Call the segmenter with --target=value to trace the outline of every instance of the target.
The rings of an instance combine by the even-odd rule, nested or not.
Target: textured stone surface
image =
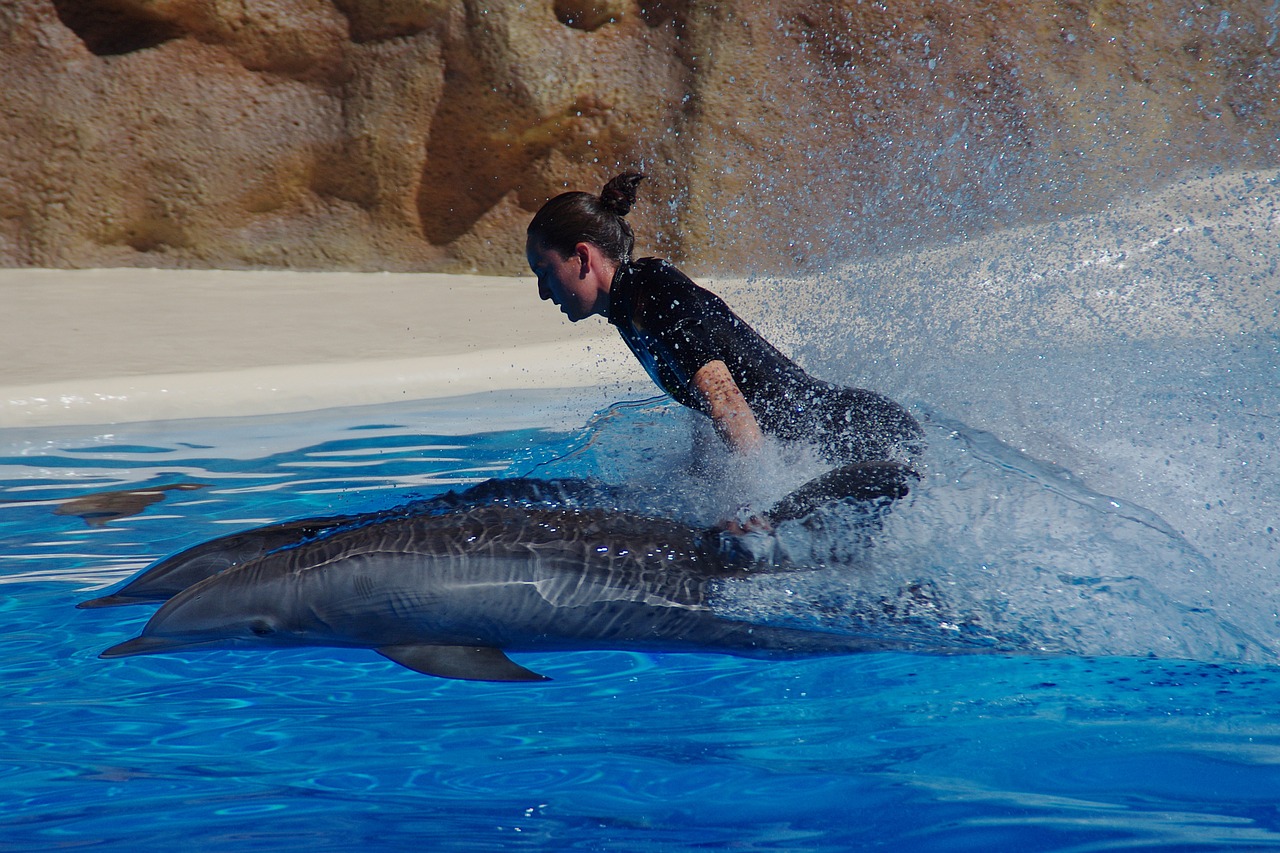
[[[673,0],[539,0],[487,4],[476,0],[15,0],[0,7],[0,264],[60,267],[115,266],[267,267],[522,272],[524,224],[544,199],[566,187],[592,188],[618,168],[640,166],[653,176],[634,215],[643,250],[668,253],[699,266],[741,271],[809,264],[1097,205],[1187,169],[1273,162],[1280,154],[1280,41],[1276,11],[1251,0],[1191,4],[1174,0],[1006,0],[807,3],[796,0],[734,0],[712,4]]]

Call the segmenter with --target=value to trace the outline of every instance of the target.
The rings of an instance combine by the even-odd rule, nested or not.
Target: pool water
[[[928,579],[955,611],[1023,648],[1006,654],[950,655],[898,652],[779,661],[597,650],[519,656],[519,662],[554,679],[541,685],[457,682],[421,676],[362,650],[223,651],[102,661],[98,651],[137,634],[153,607],[76,610],[74,605],[166,554],[224,533],[286,518],[370,510],[496,477],[591,477],[627,487],[642,508],[709,525],[730,505],[743,471],[722,470],[720,480],[687,474],[690,416],[660,399],[579,411],[559,393],[530,392],[276,417],[0,431],[0,573],[6,629],[0,637],[0,850],[164,848],[228,851],[469,850],[1003,850],[1040,851],[1266,849],[1280,844],[1280,669],[1275,668],[1274,502],[1217,524],[1208,508],[1174,518],[1180,482],[1148,480],[1122,495],[1102,456],[1069,460],[1074,473],[1034,452],[1049,443],[1049,425],[1000,433],[971,426],[963,404],[912,402],[930,437],[923,483],[864,548],[851,549],[836,510],[819,525],[780,531],[793,553],[825,560],[830,569],[734,603],[756,619],[805,624],[809,594],[856,593],[867,576]],[[1250,438],[1274,409],[1276,340],[1263,336],[1212,375],[1177,351],[1124,395],[1124,411],[1148,413],[1136,440],[1111,454],[1133,460],[1155,428],[1181,422],[1186,401],[1170,402],[1167,381],[1198,382],[1198,404],[1221,412],[1216,434]],[[182,483],[199,484],[118,516],[64,514],[71,498]],[[1256,469],[1221,482],[1232,496],[1274,500],[1275,462],[1255,452]],[[759,501],[787,491],[811,473],[802,457],[752,475]],[[1193,435],[1164,449],[1209,474],[1198,417]],[[1051,369],[1089,371],[1064,356]]]

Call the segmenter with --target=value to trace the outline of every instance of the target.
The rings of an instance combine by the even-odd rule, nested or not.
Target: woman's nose
[[[552,295],[549,288],[539,279],[538,286],[538,293],[541,300],[550,300]]]

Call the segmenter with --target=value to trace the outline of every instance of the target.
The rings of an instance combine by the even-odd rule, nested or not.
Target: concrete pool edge
[[[412,359],[371,360],[329,364],[287,365],[234,370],[69,380],[0,388],[0,426],[11,428],[122,423],[142,421],[292,413],[338,407],[372,405],[411,400],[459,396],[481,391],[588,387],[616,383],[620,373],[629,373],[624,360],[602,352],[614,348],[611,340],[605,339],[588,344],[554,343]]]
[[[549,304],[539,303],[530,279],[462,275],[134,269],[95,270],[0,269],[0,298],[8,309],[0,314],[0,429],[280,414],[464,395],[482,391],[589,387],[643,377],[621,340],[600,320],[571,325]]]

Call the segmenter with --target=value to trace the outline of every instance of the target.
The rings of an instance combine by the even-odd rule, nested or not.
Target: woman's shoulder
[[[645,257],[629,261],[627,265],[634,275],[647,279],[668,280],[674,280],[692,283],[691,279],[670,261],[664,258],[652,257]]]
[[[652,297],[660,297],[664,296],[677,297],[681,295],[691,299],[717,299],[714,295],[697,284],[673,263],[663,258],[647,257],[628,262],[630,276],[636,290]]]
[[[650,323],[656,324],[659,315],[671,324],[688,320],[710,320],[722,315],[730,315],[731,311],[718,296],[698,285],[670,261],[659,258],[641,258],[629,263],[631,285],[628,289],[633,295],[638,313],[647,317]]]

